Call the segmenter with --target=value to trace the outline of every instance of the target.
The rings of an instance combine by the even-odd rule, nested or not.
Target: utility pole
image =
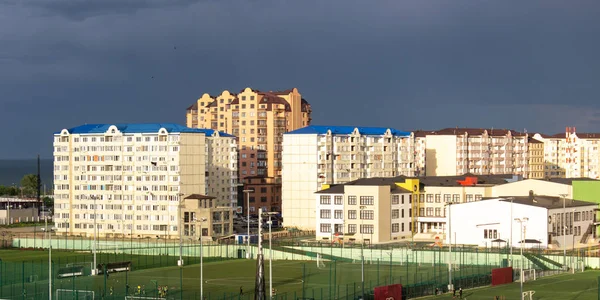
[[[563,229],[563,268],[567,267],[566,266],[566,219],[567,215],[566,208],[566,196],[568,196],[568,194],[560,194],[563,200],[563,209],[562,214],[564,217],[561,221]]]

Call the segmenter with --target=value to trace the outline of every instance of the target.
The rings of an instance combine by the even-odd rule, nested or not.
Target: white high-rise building
[[[338,126],[309,126],[283,134],[283,145],[282,160],[283,164],[282,179],[282,213],[284,220],[284,226],[305,229],[315,229],[315,192],[321,190],[323,185],[345,183],[356,179],[373,177],[414,176],[414,149],[412,134],[389,128]]]
[[[62,130],[54,134],[54,161],[55,221],[58,233],[92,235],[95,215],[98,236],[153,236],[177,237],[181,217],[178,208],[181,200],[190,196],[194,199],[209,197],[211,202],[206,205],[214,210],[218,207],[230,207],[218,210],[218,214],[208,220],[207,228],[221,235],[231,234],[231,204],[235,203],[237,179],[237,149],[235,137],[209,129],[194,129],[175,124],[90,124]]]

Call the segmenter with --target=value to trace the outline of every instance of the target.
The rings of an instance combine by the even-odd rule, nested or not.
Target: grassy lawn
[[[600,276],[600,271],[587,271],[582,273],[557,275],[539,279],[535,281],[525,282],[523,286],[523,291],[536,291],[532,299],[541,300],[558,300],[577,299],[581,300],[590,299],[598,299],[598,276]],[[489,287],[477,288],[463,291],[463,299],[474,300],[482,299],[489,300],[494,299],[494,296],[505,296],[505,299],[519,299],[520,287],[520,283],[512,283],[512,284]],[[423,298],[424,299],[452,299],[452,295],[439,295],[439,296]]]

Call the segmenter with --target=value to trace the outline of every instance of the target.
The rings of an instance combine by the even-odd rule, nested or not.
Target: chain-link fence
[[[98,240],[95,248],[93,240],[80,237],[42,238],[14,235],[11,239],[13,250],[0,250],[0,299],[47,299],[51,296],[57,299],[253,299],[256,261],[245,257],[256,258],[257,245],[209,242],[201,245],[198,241],[188,240],[146,239],[123,239],[115,238]],[[446,292],[449,284],[465,289],[491,284],[491,269],[512,265],[516,268],[533,269],[552,274],[552,270],[562,268],[561,252],[552,253],[535,249],[527,249],[522,257],[517,249],[511,253],[509,248],[481,248],[464,246],[439,248],[428,245],[403,244],[370,246],[361,245],[317,244],[291,239],[285,242],[274,242],[272,250],[264,243],[266,294],[270,293],[271,282],[275,299],[351,299],[372,297],[374,287],[402,283],[405,296],[409,298],[433,295],[436,290]],[[577,252],[566,258],[594,264],[594,258],[577,257]],[[201,252],[204,265],[202,280],[200,274]],[[177,266],[181,256],[184,263],[182,267]],[[48,248],[51,244],[53,249],[50,259]],[[94,270],[98,270],[98,276],[91,276]],[[269,257],[274,263],[269,269]],[[94,247],[96,251],[95,265],[93,251]]]

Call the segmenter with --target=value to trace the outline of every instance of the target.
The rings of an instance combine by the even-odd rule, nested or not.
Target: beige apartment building
[[[237,149],[235,137],[209,129],[193,129],[175,124],[157,124],[90,124],[62,130],[54,134],[54,171],[55,211],[54,220],[60,234],[92,236],[96,222],[97,235],[103,237],[121,236],[177,238],[179,234],[182,217],[179,209],[193,207],[193,200],[186,200],[185,206],[181,208],[182,200],[191,195],[208,195],[213,203],[207,208],[196,205],[197,214],[203,209],[223,207],[223,211],[231,211],[231,199],[236,199],[236,178],[232,176],[237,169]],[[231,225],[227,228],[224,222],[209,223],[207,228],[211,228],[207,235],[214,236],[231,234]]]
[[[339,184],[362,178],[379,177],[389,177],[403,175],[414,176],[414,160],[413,137],[410,133],[388,128],[376,127],[328,126],[316,126],[313,125],[284,134],[283,143],[282,209],[284,226],[315,230],[316,210],[314,199],[314,193],[322,188],[322,184]]]
[[[329,240],[341,243],[364,243],[369,244],[403,240],[411,237],[412,197],[413,192],[386,181],[383,177],[357,180],[346,184],[342,184],[326,188],[316,193],[316,239],[321,240]]]
[[[544,173],[545,160],[544,159],[544,143],[532,137],[528,137],[528,173],[526,177],[532,179],[540,179],[545,178]]]
[[[416,144],[425,144],[425,173],[420,175],[431,176],[454,176],[469,173],[481,175],[504,174],[528,175],[528,139],[526,134],[504,129],[453,128],[448,128],[436,131],[415,132]],[[423,155],[422,152],[415,155]]]
[[[577,133],[575,127],[567,127],[565,133],[551,135],[537,134],[533,136],[544,143],[544,178],[578,178],[583,177],[596,179],[600,178],[600,152],[599,148],[600,140],[600,133]]]
[[[246,177],[270,177],[274,181],[281,185],[282,155],[282,141],[284,133],[310,125],[311,119],[311,106],[301,95],[296,88],[288,90],[264,92],[247,88],[236,94],[224,90],[218,97],[205,94],[187,109],[186,118],[187,126],[193,128],[209,128],[231,134],[238,138],[239,150],[239,177],[245,185],[245,189],[257,189],[249,182],[244,182]]]

